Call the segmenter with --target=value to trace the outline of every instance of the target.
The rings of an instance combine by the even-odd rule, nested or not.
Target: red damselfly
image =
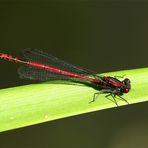
[[[62,80],[75,81],[81,83],[86,83],[93,87],[99,91],[94,94],[93,99],[91,102],[94,102],[99,94],[106,94],[106,98],[110,99],[109,96],[113,97],[112,98],[112,101],[118,106],[116,99],[117,96],[121,99],[128,103],[128,101],[122,97],[123,94],[129,92],[131,88],[130,80],[127,78],[120,80],[115,75],[114,77],[108,76],[99,76],[95,73],[89,70],[75,66],[46,53],[41,50],[28,48],[23,50],[23,54],[25,58],[25,60],[20,59],[4,53],[0,53],[0,59],[3,59],[9,61],[13,61],[17,63],[23,64],[23,66],[18,69],[18,74],[19,72],[20,77],[30,79],[43,81],[56,80]]]

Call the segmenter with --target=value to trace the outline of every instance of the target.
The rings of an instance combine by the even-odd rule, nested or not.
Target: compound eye
[[[128,93],[129,92],[129,88],[128,90],[127,88],[123,90],[124,93]]]
[[[127,78],[125,78],[124,81],[125,84],[130,84],[130,80]]]

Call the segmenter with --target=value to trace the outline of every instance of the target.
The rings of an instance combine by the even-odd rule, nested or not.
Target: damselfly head
[[[128,93],[131,88],[130,80],[127,78],[126,78],[121,82],[124,84],[122,90],[123,93]]]

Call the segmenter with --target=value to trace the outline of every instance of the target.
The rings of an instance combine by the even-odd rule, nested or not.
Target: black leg
[[[111,94],[112,97],[117,107],[118,107],[118,104],[115,98],[116,95],[115,94]]]
[[[102,94],[99,92],[95,92],[97,93],[94,93],[92,101],[88,102],[90,103],[95,102],[96,99],[99,94]]]
[[[116,100],[116,96],[117,96],[128,104],[129,104],[128,101],[119,95],[116,95],[116,92],[109,89],[102,89],[101,91],[94,93],[93,98],[89,103],[95,102],[95,101],[97,98],[99,94],[109,93],[105,96],[108,100],[109,100],[115,103],[117,107],[119,106]],[[109,97],[110,95],[112,98],[111,100]]]
[[[119,98],[124,101],[129,105],[129,102],[125,99],[119,95],[118,96]]]
[[[109,100],[115,103],[118,108],[118,104],[115,98],[115,95],[111,93],[105,96],[105,97]],[[112,96],[113,100],[107,97]]]

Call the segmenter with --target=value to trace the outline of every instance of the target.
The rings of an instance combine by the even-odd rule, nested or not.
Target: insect
[[[0,59],[3,59],[8,61],[12,61],[16,63],[22,64],[23,66],[18,69],[18,73],[20,77],[30,79],[43,81],[56,80],[64,80],[73,81],[81,83],[86,83],[98,90],[93,96],[93,100],[89,102],[94,102],[100,93],[101,94],[106,94],[105,98],[109,99],[110,95],[112,98],[111,100],[118,106],[116,99],[117,96],[128,104],[129,104],[127,100],[122,97],[123,94],[129,92],[131,88],[130,79],[126,78],[122,80],[122,81],[117,78],[119,77],[103,76],[99,76],[97,75],[93,72],[89,70],[75,66],[46,53],[41,50],[28,48],[23,50],[23,54],[26,60],[22,60],[20,59],[4,53],[0,53]]]

